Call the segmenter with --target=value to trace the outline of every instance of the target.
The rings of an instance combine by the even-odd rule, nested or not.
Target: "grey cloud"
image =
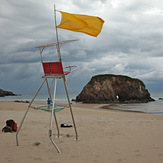
[[[142,79],[152,91],[158,90],[157,84],[163,90],[160,83],[163,81],[163,69],[162,64],[163,60],[162,35],[163,35],[162,28],[163,22],[161,10],[163,11],[162,2],[157,0],[154,2],[145,0],[143,1],[139,0],[111,1],[104,0],[98,1],[76,1],[70,0],[66,4],[64,0],[55,1],[57,9],[73,13],[90,14],[102,17],[105,21],[102,31],[98,37],[96,38],[84,34],[58,29],[59,40],[79,39],[79,41],[62,45],[61,49],[64,65],[78,65],[80,68],[75,72],[72,82],[73,87],[70,88],[70,92],[79,92],[82,88],[90,79],[93,75],[111,73],[120,74]],[[0,10],[0,24],[1,28],[0,35],[0,54],[1,58],[0,63],[0,87],[13,89],[17,93],[33,93],[33,89],[37,89],[42,80],[41,76],[43,75],[40,59],[39,49],[35,48],[35,46],[56,42],[56,39],[54,25],[54,18],[53,3],[51,0],[43,1],[33,1],[25,0],[21,2],[14,0],[7,0],[2,2]],[[49,48],[45,48],[43,55],[45,61],[50,61],[57,60],[57,54],[56,47]],[[13,88],[10,86],[12,81]],[[159,11],[156,15],[156,11]]]

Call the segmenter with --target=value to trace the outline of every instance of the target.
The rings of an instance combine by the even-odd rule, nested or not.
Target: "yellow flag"
[[[60,11],[59,11],[62,15],[62,19],[61,24],[56,27],[59,28],[60,28],[69,30],[77,32],[81,32],[89,35],[97,37],[99,33],[100,33],[103,26],[104,20],[98,17],[85,15],[73,14],[68,13]]]

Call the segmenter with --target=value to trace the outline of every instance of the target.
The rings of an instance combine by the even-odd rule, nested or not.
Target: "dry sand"
[[[62,152],[61,154],[57,153],[48,136],[50,119],[50,113],[42,111],[38,111],[31,109],[29,111],[19,134],[19,146],[16,146],[16,133],[6,133],[0,132],[0,162],[3,163],[45,163],[119,163],[163,163],[163,115],[156,115],[139,113],[123,112],[103,109],[99,109],[100,105],[81,104],[79,105],[73,105],[73,109],[79,136],[79,141],[74,141],[75,133],[73,128],[60,128],[62,138],[55,138],[56,134],[56,128],[53,124],[53,137],[57,145]],[[19,125],[26,109],[29,104],[10,102],[0,102],[0,125],[2,129],[5,125],[6,120],[13,118]],[[72,124],[69,109],[65,109],[57,114],[59,124],[63,123]],[[40,145],[36,146],[33,144],[40,141]]]

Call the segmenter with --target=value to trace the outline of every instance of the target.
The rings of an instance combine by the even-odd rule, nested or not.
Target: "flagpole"
[[[64,72],[62,78],[63,76],[63,80],[64,84],[67,97],[70,109],[70,111],[73,123],[75,131],[76,136],[76,140],[78,140],[78,135],[75,122],[72,110],[72,106],[71,105],[69,96],[67,87],[66,82],[66,78]],[[61,56],[59,43],[58,34],[57,28],[56,15],[56,11],[55,6],[54,4],[54,9],[55,23],[56,32],[57,44],[57,48],[59,60],[62,64],[62,62]]]
[[[56,33],[57,45],[56,44],[57,48],[57,50],[60,63],[61,61],[61,56],[59,42],[58,34],[57,25],[56,17],[56,13],[55,4],[54,7],[54,11],[55,25]]]

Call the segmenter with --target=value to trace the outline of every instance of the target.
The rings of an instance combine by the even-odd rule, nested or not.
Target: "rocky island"
[[[11,96],[15,96],[15,94],[13,92],[7,91],[0,89],[0,97]]]
[[[76,102],[91,103],[118,103],[116,102],[125,103],[143,103],[155,100],[151,98],[149,93],[145,86],[145,85],[141,80],[133,78],[127,76],[119,75],[107,74],[105,75],[101,75],[93,76],[92,78],[88,83],[83,89],[80,94],[76,97]]]

